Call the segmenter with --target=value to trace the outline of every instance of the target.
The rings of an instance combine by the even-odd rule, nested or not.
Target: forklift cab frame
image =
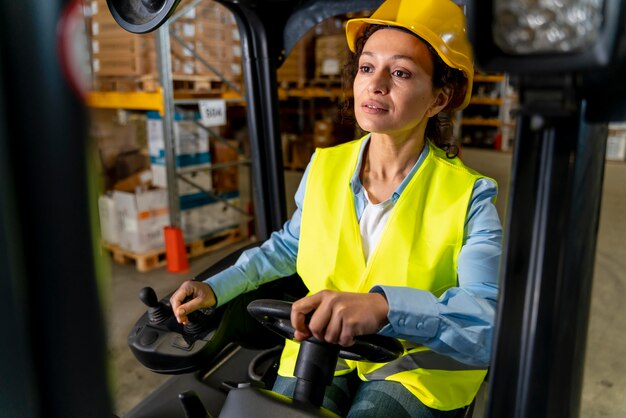
[[[603,175],[608,121],[626,119],[626,22],[626,7],[617,0],[605,0],[601,53],[514,55],[500,51],[492,40],[493,11],[485,5],[467,1],[468,27],[479,68],[511,73],[521,100],[505,226],[505,242],[487,412],[487,417],[523,417],[578,416]],[[110,416],[111,406],[107,385],[102,280],[94,223],[93,166],[88,164],[87,121],[84,100],[71,89],[58,43],[58,25],[71,1],[34,0],[28,3],[2,2],[0,20],[0,272],[0,307],[6,333],[0,358],[0,376],[11,376],[11,382],[0,380],[3,395],[0,410],[8,416]],[[325,18],[350,11],[373,10],[381,1],[359,0],[332,1],[328,0],[218,0],[235,14],[241,33],[258,239],[262,240],[281,226],[286,218],[277,110],[276,70],[302,33]],[[165,7],[175,6],[177,0],[164,0]],[[49,187],[41,187],[43,172]],[[48,208],[47,217],[40,216],[41,208]]]

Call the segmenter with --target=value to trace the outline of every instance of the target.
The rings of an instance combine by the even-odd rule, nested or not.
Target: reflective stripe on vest
[[[457,361],[447,356],[436,353],[431,350],[425,350],[423,351],[406,354],[397,360],[390,362],[375,370],[363,376],[368,380],[383,380],[391,375],[405,371],[420,368],[420,369],[453,371],[474,370],[484,370],[484,367],[472,366]]]
[[[350,182],[355,170],[364,137],[358,140],[327,149],[318,149],[310,167],[304,200],[297,263],[297,270],[310,292],[315,293],[324,289],[355,292],[367,292],[375,285],[402,286],[426,290],[438,297],[447,289],[457,285],[456,271],[458,255],[463,242],[464,222],[475,181],[482,176],[468,168],[457,158],[447,159],[444,152],[430,143],[428,154],[394,206],[377,246],[366,264],[362,249],[360,233]],[[387,379],[400,382],[427,406],[443,410],[459,408],[471,403],[487,371],[469,367],[431,352],[424,347],[409,351],[402,358],[388,364],[346,361],[348,368],[341,370],[340,375],[356,367],[363,380]],[[287,340],[281,359],[279,373],[283,376],[292,376],[299,345]]]

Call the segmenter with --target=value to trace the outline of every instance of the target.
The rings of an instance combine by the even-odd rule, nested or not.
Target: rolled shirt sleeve
[[[480,179],[475,184],[466,220],[464,243],[458,258],[458,287],[450,288],[438,298],[430,292],[414,288],[383,286],[376,286],[370,291],[384,294],[389,304],[388,324],[380,330],[379,334],[403,339],[426,346],[436,352],[447,355],[463,363],[480,366],[487,366],[490,360],[498,287],[502,234],[502,228],[494,203],[498,188],[492,180]]]
[[[272,233],[269,238],[258,247],[252,248],[243,252],[234,265],[205,280],[212,288],[216,296],[218,306],[222,306],[240,294],[256,289],[261,285],[272,281],[278,278],[293,275],[296,270],[296,260],[299,242],[302,211],[302,205],[309,168],[307,166],[294,197],[296,208],[292,216],[283,226],[281,230]]]

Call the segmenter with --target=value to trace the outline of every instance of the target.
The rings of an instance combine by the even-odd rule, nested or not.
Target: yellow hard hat
[[[451,0],[387,0],[368,18],[357,18],[349,20],[346,25],[346,34],[348,45],[351,51],[355,53],[355,42],[367,25],[372,24],[401,27],[413,32],[432,46],[441,58],[448,66],[462,71],[468,81],[465,97],[461,105],[455,108],[460,109],[465,108],[470,101],[474,71],[472,48],[466,34],[465,17],[461,8]]]

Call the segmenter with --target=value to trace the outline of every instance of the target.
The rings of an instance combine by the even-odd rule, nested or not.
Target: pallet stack
[[[154,39],[152,35],[145,35],[131,34],[120,27],[114,19],[108,9],[106,0],[94,0],[87,3],[86,14],[88,32],[91,39],[92,69],[94,77],[94,89],[99,90],[115,90],[122,91],[145,90],[155,90],[157,86],[153,83],[143,87],[140,78],[152,72],[154,65],[150,60],[149,51],[154,48]]]
[[[314,40],[314,33],[310,32],[302,37],[294,46],[287,56],[282,64],[278,69],[277,74],[277,79],[280,86],[284,88],[295,87],[304,87],[310,79],[312,74],[311,68],[312,56],[312,47]]]
[[[206,0],[187,12],[184,16],[174,22],[171,28],[172,67],[175,78],[182,79],[193,79],[202,80],[218,87],[224,79],[235,85],[242,85],[241,49],[238,29],[232,13],[222,5],[210,0]],[[182,2],[178,9],[184,10],[186,2]]]
[[[284,88],[293,87],[304,87],[321,81],[325,82],[340,83],[341,71],[347,57],[348,51],[344,31],[344,24],[345,18],[337,17],[325,20],[303,35],[286,57],[283,63],[278,70],[278,81],[280,86]]]
[[[237,87],[242,84],[241,51],[238,29],[232,13],[222,5],[211,0],[204,0],[171,24],[171,34],[170,39],[174,90],[185,90],[193,93],[218,92],[225,88],[224,78]],[[128,33],[117,24],[108,9],[106,0],[91,0],[86,3],[86,18],[91,40],[92,66],[94,77],[94,89],[100,91],[155,91],[158,87],[158,75],[156,37],[154,33],[142,35]],[[186,0],[181,2],[177,10],[184,10],[191,0]]]
[[[325,35],[316,37],[315,48],[315,79],[319,81],[340,81],[342,70],[348,56],[348,50],[345,35],[341,34]]]

